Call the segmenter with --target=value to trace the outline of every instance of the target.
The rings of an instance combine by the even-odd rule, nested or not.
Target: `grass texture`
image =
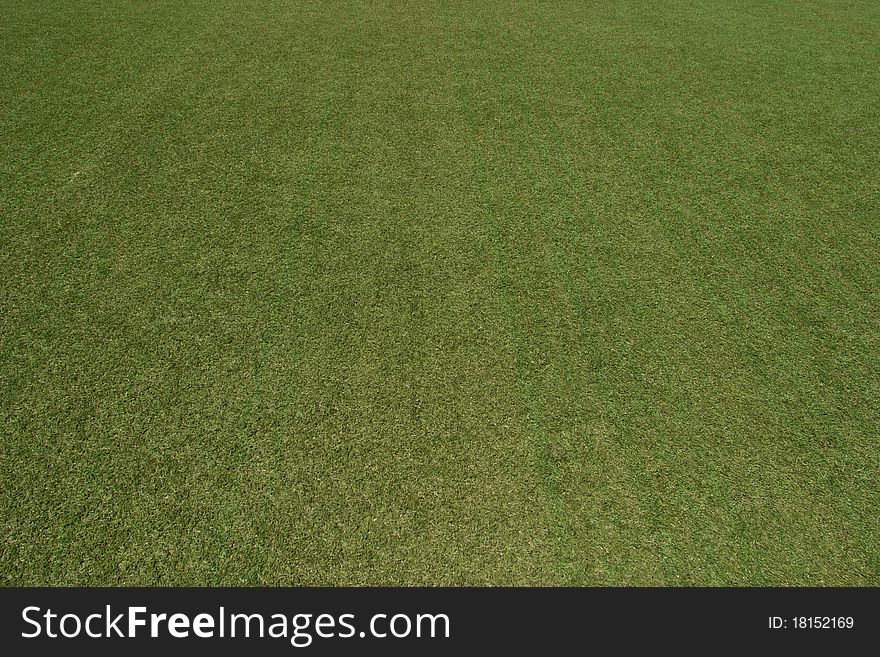
[[[508,1],[0,0],[0,467],[0,583],[7,585],[435,585],[879,585],[880,567],[880,3],[873,0]]]

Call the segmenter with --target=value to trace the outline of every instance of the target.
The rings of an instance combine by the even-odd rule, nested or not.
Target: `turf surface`
[[[873,0],[593,2],[297,2],[292,0],[0,1],[0,485],[0,584],[880,584],[880,75],[880,3]]]

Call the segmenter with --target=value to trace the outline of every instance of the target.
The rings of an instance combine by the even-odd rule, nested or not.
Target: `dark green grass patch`
[[[868,1],[479,2],[105,1],[0,1],[0,584],[602,584],[880,584],[880,76],[880,3]]]

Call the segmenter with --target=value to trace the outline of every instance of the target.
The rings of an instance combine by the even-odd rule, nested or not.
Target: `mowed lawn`
[[[874,0],[716,0],[529,2],[222,0],[0,1],[0,585],[570,584],[575,585],[879,585],[880,565],[880,4]]]

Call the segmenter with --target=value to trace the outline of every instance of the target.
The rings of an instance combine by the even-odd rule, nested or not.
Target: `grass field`
[[[0,583],[7,585],[513,584],[676,585],[880,584],[880,5],[875,0],[713,0],[538,2],[328,2],[284,0],[0,1],[0,511]]]

